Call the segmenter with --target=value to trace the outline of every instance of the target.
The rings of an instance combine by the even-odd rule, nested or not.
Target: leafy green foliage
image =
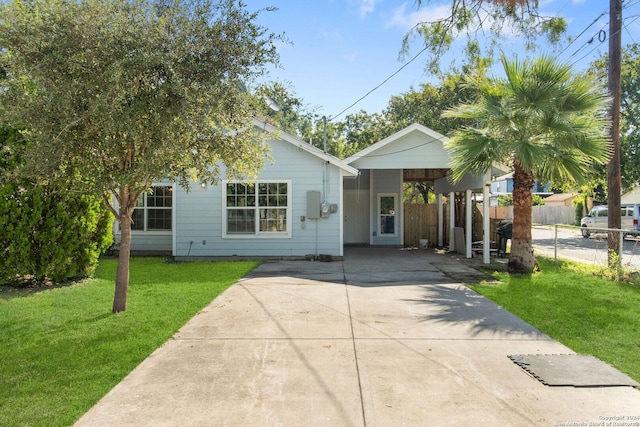
[[[640,180],[640,133],[636,130],[640,129],[640,44],[634,43],[623,47],[621,59],[621,90],[620,123],[621,176],[621,182],[623,191],[631,190]],[[593,70],[600,78],[602,82],[607,82],[608,64],[608,55],[594,62],[592,66]],[[601,177],[606,177],[606,167],[602,165],[594,165],[594,189],[599,184],[607,184]]]
[[[608,98],[606,89],[592,77],[572,74],[570,66],[558,63],[547,57],[524,61],[510,60],[503,56],[502,61],[505,77],[489,77],[482,71],[466,77],[468,84],[477,89],[479,96],[473,102],[461,104],[446,111],[442,116],[470,120],[474,124],[455,131],[446,145],[453,157],[452,178],[459,181],[468,172],[485,172],[495,163],[507,165],[513,168],[513,236],[509,268],[511,272],[530,273],[535,266],[531,235],[532,189],[535,179],[544,182],[583,182],[590,171],[592,162],[605,163],[609,153],[607,130],[608,120],[606,116]]]
[[[217,3],[199,2],[110,1],[62,2],[52,0],[37,2],[10,2],[0,5],[0,66],[8,71],[0,112],[12,125],[25,129],[32,144],[25,170],[38,176],[71,175],[78,173],[95,193],[112,192],[127,185],[133,188],[133,200],[155,180],[171,177],[186,186],[195,177],[208,181],[215,181],[221,171],[215,166],[220,161],[225,163],[229,175],[254,175],[261,166],[265,152],[260,139],[246,126],[255,111],[253,99],[241,90],[243,81],[261,73],[263,64],[276,60],[274,37],[253,23],[257,13],[249,13],[235,0],[223,0]]]
[[[23,131],[30,143],[21,173],[38,179],[71,182],[104,199],[120,224],[121,234],[120,255],[121,267],[117,276],[113,312],[126,311],[130,245],[131,217],[138,199],[154,182],[165,178],[174,180],[187,190],[191,181],[216,182],[223,173],[231,179],[254,179],[262,166],[268,150],[251,124],[256,110],[255,99],[246,93],[244,82],[263,74],[266,63],[278,63],[274,42],[280,38],[254,23],[259,12],[249,12],[240,0],[166,2],[162,0],[123,1],[119,0],[89,0],[80,2],[15,0],[0,3],[0,68],[6,72],[0,93],[0,119]]]
[[[467,77],[468,84],[477,88],[482,95],[475,102],[462,104],[445,112],[442,116],[474,120],[479,126],[464,128],[455,132],[450,144],[455,160],[454,177],[460,179],[468,170],[485,171],[494,161],[513,166],[518,163],[540,181],[583,181],[592,161],[602,163],[607,160],[608,152],[606,129],[607,124],[606,111],[608,100],[606,89],[591,77],[584,75],[574,75],[569,67],[544,57],[531,61],[506,60],[503,56],[504,78],[488,77],[483,73],[477,73]]]
[[[498,206],[514,206],[513,198],[512,194],[505,194],[497,198]],[[532,197],[532,206],[540,206],[544,205],[544,200],[539,194],[534,194]]]
[[[58,282],[73,278],[91,276],[97,264],[98,258],[113,242],[111,226],[113,217],[100,199],[87,195],[82,195],[51,185],[35,185],[24,182],[19,185],[11,182],[0,186],[0,227],[3,231],[0,235],[0,283],[18,282],[17,283],[43,282],[49,279]]]
[[[405,56],[409,50],[410,42],[415,38],[423,39],[425,48],[432,54],[427,64],[428,69],[435,74],[439,74],[448,68],[439,63],[445,52],[449,51],[458,38],[467,38],[463,49],[466,62],[473,66],[485,66],[494,56],[495,49],[506,36],[512,37],[517,36],[521,37],[523,46],[528,50],[534,50],[539,46],[538,40],[544,37],[552,44],[559,42],[565,33],[567,24],[564,18],[556,16],[545,16],[539,13],[538,0],[509,1],[505,2],[486,0],[468,2],[464,0],[453,0],[450,5],[450,12],[444,16],[428,21],[418,23],[404,38],[402,52]],[[414,3],[419,8],[432,3],[428,0],[418,0]],[[480,43],[480,40],[486,37],[486,42]]]
[[[41,184],[15,175],[23,161],[19,153],[27,145],[19,136],[19,132],[9,128],[0,128],[0,162],[4,175],[0,189],[0,271],[0,283],[13,282],[27,284],[49,280],[62,281],[71,278],[91,276],[97,263],[98,258],[113,241],[112,228],[113,217],[100,198],[70,191],[64,183]]]
[[[498,205],[503,207],[506,206],[513,206],[513,196],[510,194],[506,194],[501,196],[497,197]]]

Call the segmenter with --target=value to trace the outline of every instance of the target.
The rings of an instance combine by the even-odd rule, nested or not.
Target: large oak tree
[[[267,63],[278,63],[274,41],[279,38],[254,23],[258,12],[248,12],[241,1],[101,0],[64,1],[55,0],[17,1],[0,4],[0,69],[4,69],[0,84],[0,118],[25,131],[30,142],[23,172],[47,180],[74,177],[79,187],[101,195],[118,220],[122,236],[112,312],[125,311],[128,282],[132,213],[140,196],[157,180],[168,177],[187,188],[192,180],[214,182],[220,177],[222,164],[229,177],[254,177],[261,167],[265,149],[248,124],[254,113],[254,102],[243,90],[243,83],[261,73]]]

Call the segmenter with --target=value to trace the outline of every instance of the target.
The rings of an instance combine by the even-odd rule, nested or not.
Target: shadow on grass
[[[0,300],[9,300],[17,298],[25,297],[51,290],[71,287],[75,285],[80,285],[92,279],[78,279],[76,280],[72,280],[60,283],[37,283],[29,282],[29,284],[4,284],[0,285]]]

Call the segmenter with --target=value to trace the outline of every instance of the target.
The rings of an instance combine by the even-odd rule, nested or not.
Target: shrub
[[[586,197],[584,198],[579,198],[581,197],[574,199],[573,204],[575,208],[575,225],[580,225],[581,220],[585,215],[585,207]]]
[[[75,194],[57,186],[23,185],[11,183],[0,186],[0,234],[0,283],[10,283],[27,279],[40,282],[49,279],[58,282],[72,278],[91,276],[97,264],[98,258],[113,241],[111,226],[113,219],[111,214],[104,206],[102,201],[92,196]]]

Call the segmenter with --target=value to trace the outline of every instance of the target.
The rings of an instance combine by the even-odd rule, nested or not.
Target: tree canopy
[[[265,64],[278,61],[274,42],[280,37],[253,23],[260,12],[248,12],[240,0],[199,1],[137,0],[90,0],[79,2],[48,0],[16,1],[0,4],[0,66],[6,73],[0,84],[0,119],[23,131],[30,143],[22,172],[48,180],[56,177],[73,178],[87,190],[102,195],[120,223],[122,231],[120,267],[118,273],[114,311],[124,311],[128,278],[128,243],[132,213],[138,199],[157,179],[170,178],[187,187],[192,180],[215,182],[220,175],[222,163],[229,177],[255,176],[262,165],[266,150],[249,125],[255,111],[255,100],[244,91],[244,82],[262,74]]]
[[[407,55],[412,40],[416,38],[424,40],[424,49],[432,54],[426,65],[436,75],[447,69],[440,63],[443,56],[453,45],[457,39],[466,40],[463,59],[469,64],[483,66],[494,57],[494,49],[503,40],[506,33],[520,37],[525,49],[534,50],[537,46],[537,41],[542,37],[554,45],[563,37],[567,24],[563,17],[555,16],[548,16],[540,12],[538,0],[453,0],[444,16],[427,21],[418,22],[404,38],[401,53]],[[436,2],[429,0],[416,0],[415,5],[420,10]]]
[[[620,134],[621,168],[622,187],[623,191],[629,191],[640,182],[640,137],[638,131],[640,127],[640,44],[634,43],[623,47],[621,58],[621,87]],[[593,63],[593,70],[600,78],[602,82],[606,82],[608,77],[608,55]],[[606,176],[606,167],[601,166],[596,169],[596,179]]]

